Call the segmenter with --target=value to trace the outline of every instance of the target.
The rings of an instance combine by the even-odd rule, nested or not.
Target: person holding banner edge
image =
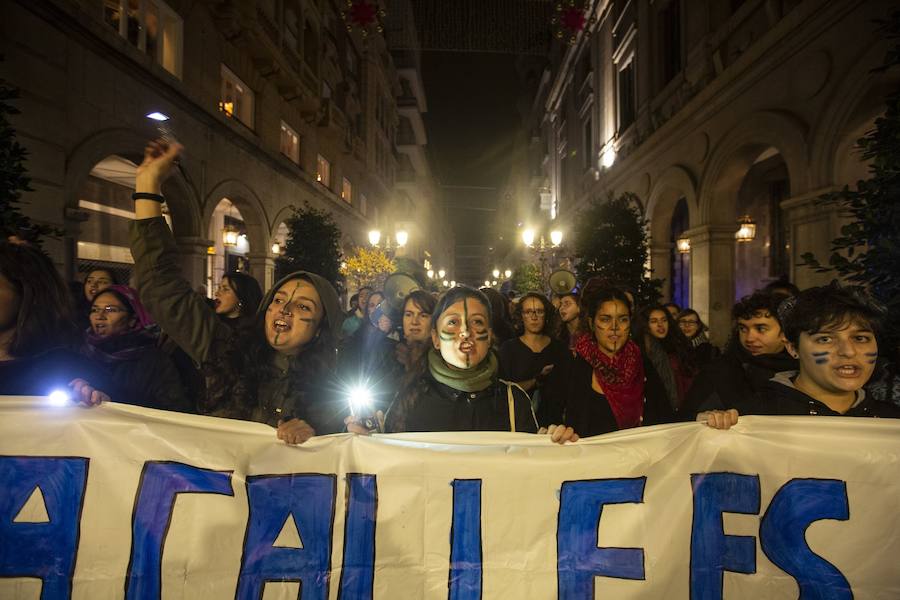
[[[878,356],[878,336],[886,310],[871,299],[860,288],[846,287],[833,283],[828,286],[810,288],[783,302],[779,308],[779,317],[784,326],[785,345],[790,355],[798,361],[799,370],[779,372],[763,386],[756,399],[756,407],[746,414],[775,415],[807,415],[900,418],[900,408],[889,402],[878,402],[867,395],[863,387],[872,376]],[[718,429],[728,429],[739,421],[738,410],[732,409],[727,411],[715,410],[700,413],[696,419]]]
[[[498,378],[498,359],[492,348],[492,313],[489,301],[481,291],[459,285],[446,293],[436,305],[431,323],[431,347],[407,373],[386,417],[378,415],[385,422],[385,432],[426,431],[506,431],[549,434],[553,442],[577,441],[578,437],[572,429],[562,425],[539,430],[527,393],[516,385]],[[372,433],[359,418],[350,417],[346,420],[348,431],[360,434]]]
[[[277,428],[277,438],[291,444],[303,443],[315,434],[339,432],[344,411],[331,402],[329,387],[343,314],[336,291],[328,281],[315,273],[295,272],[278,281],[262,300],[251,327],[235,328],[222,321],[180,275],[174,237],[162,217],[161,186],[183,148],[180,144],[157,140],[149,143],[136,175],[134,200],[136,217],[131,226],[131,244],[140,295],[152,315],[183,350],[200,366],[207,383],[207,392],[199,406],[201,414],[263,422]]]

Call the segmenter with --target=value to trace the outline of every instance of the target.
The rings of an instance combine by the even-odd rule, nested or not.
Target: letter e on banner
[[[845,521],[849,519],[849,504],[845,482],[831,479],[792,479],[777,492],[763,517],[760,528],[760,543],[763,551],[772,562],[796,580],[800,590],[800,599],[848,600],[853,598],[851,587],[844,575],[831,563],[814,553],[807,544],[805,534],[809,526],[817,520],[830,519]]]
[[[249,514],[236,596],[236,600],[257,600],[263,597],[266,582],[300,582],[302,600],[324,600],[328,599],[336,486],[336,476],[321,474],[254,475],[246,479]],[[286,522],[293,517],[302,543],[302,547],[287,547],[274,545]]]
[[[231,482],[232,472],[205,469],[181,463],[164,461],[149,461],[144,464],[138,488],[132,522],[132,546],[125,584],[126,600],[155,600],[161,597],[162,587],[161,577],[163,548],[171,521],[177,495],[183,493],[208,493],[234,496]]]
[[[692,600],[721,600],[723,592],[724,571],[748,574],[756,573],[756,537],[725,535],[722,514],[726,512],[745,514],[758,514],[760,507],[760,490],[759,477],[725,472],[716,473],[692,474],[691,479],[693,494],[693,519],[691,537],[690,578],[690,592]]]
[[[0,577],[17,577],[40,578],[42,582],[41,598],[65,599],[70,597],[80,528],[80,518],[87,480],[89,459],[77,457],[8,457],[0,457]],[[40,517],[24,514],[26,506],[33,503],[44,504],[33,509]]]
[[[611,479],[562,482],[557,535],[558,600],[589,600],[594,598],[594,588],[595,576],[637,580],[645,579],[643,548],[620,548],[598,547],[598,529],[604,506],[609,504],[642,503],[646,477]]]

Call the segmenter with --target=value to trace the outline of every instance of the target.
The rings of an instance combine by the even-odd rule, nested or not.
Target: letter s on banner
[[[598,528],[604,506],[609,504],[642,503],[646,477],[563,482],[560,495],[560,504],[557,537],[558,600],[589,600],[594,598],[594,576],[600,576],[623,579],[640,580],[645,579],[643,548],[616,548],[598,547]]]
[[[132,524],[132,548],[125,583],[126,600],[157,599],[161,597],[161,565],[163,550],[177,495],[181,493],[208,493],[234,496],[231,483],[232,471],[214,471],[176,462],[160,461],[148,461],[144,465],[137,493]]]
[[[249,515],[235,600],[257,600],[263,597],[265,582],[300,581],[303,600],[324,600],[328,598],[331,563],[332,537],[336,490],[336,476],[321,474],[255,475],[246,478],[249,506]],[[292,518],[296,526],[303,547],[282,547],[274,545],[287,520]]]
[[[695,474],[691,476],[694,509],[691,538],[690,575],[690,594],[692,600],[722,600],[724,571],[751,574],[756,572],[756,550],[755,537],[725,535],[722,514],[726,512],[746,514],[758,514],[760,507],[760,490],[759,477],[725,472]]]
[[[851,587],[844,575],[831,563],[814,553],[807,544],[805,537],[806,531],[813,522],[823,519],[832,519],[844,521],[849,520],[849,504],[845,482],[831,479],[792,479],[777,492],[762,519],[760,530],[760,543],[763,551],[774,564],[794,578],[799,586],[801,600],[825,599],[832,600],[848,600],[853,598]]]
[[[28,577],[42,579],[42,598],[66,599],[70,597],[80,528],[80,519],[87,480],[89,459],[78,457],[23,457],[7,456],[0,458],[0,577]],[[38,522],[16,521],[16,517],[38,489],[43,500],[47,520]]]

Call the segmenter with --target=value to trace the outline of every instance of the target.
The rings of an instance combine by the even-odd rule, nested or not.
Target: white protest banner
[[[0,403],[0,598],[148,599],[153,598],[451,599],[728,598],[900,598],[900,421],[817,417],[745,418],[731,431],[718,431],[693,423],[630,430],[558,447],[545,436],[502,433],[441,433],[359,437],[346,434],[316,438],[301,446],[286,446],[264,425],[163,412],[113,404],[91,409],[52,407],[42,398],[1,398]]]

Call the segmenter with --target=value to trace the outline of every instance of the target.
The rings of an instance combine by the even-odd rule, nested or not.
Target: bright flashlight
[[[349,395],[349,402],[351,414],[355,416],[362,415],[371,415],[373,400],[371,390],[362,385],[351,388]]]
[[[48,404],[52,406],[62,407],[68,405],[70,402],[70,394],[64,390],[58,389],[51,392],[48,396]]]
[[[167,121],[171,118],[169,116],[163,113],[156,111],[146,114],[146,118],[162,122]]]

